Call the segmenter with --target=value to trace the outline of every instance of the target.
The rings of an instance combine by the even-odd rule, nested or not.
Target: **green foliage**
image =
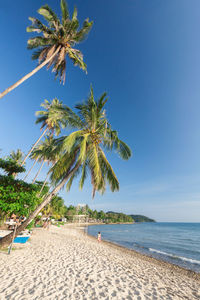
[[[155,220],[154,220],[142,215],[130,215],[131,218],[136,222],[155,222]]]
[[[102,211],[93,210],[88,207],[88,205],[85,206],[87,207],[81,208],[80,208],[78,212],[77,209],[75,206],[70,205],[67,209],[67,211],[65,217],[70,220],[72,220],[72,217],[77,214],[81,214],[80,215],[84,214],[88,215],[89,219],[92,219],[93,221],[107,223],[105,224],[114,223],[133,223],[133,219],[128,215],[122,213],[108,212],[106,213],[101,210]]]
[[[34,184],[28,184],[21,180],[16,180],[11,176],[0,176],[0,210],[1,212],[6,214],[10,214],[14,213],[20,216],[23,215],[27,216],[29,215],[31,211],[33,211],[42,200],[42,199],[37,197],[37,192],[38,194],[39,189],[38,185]]]
[[[25,168],[21,166],[20,166],[16,163],[17,162],[11,159],[12,158],[2,159],[0,157],[0,168],[4,170],[4,172],[8,174],[8,176],[12,175],[14,173],[21,173],[25,171]]]
[[[70,220],[71,217],[75,215],[76,215],[76,207],[75,207],[71,205],[68,207],[67,208],[66,212],[65,217]]]
[[[46,216],[50,216],[55,219],[59,219],[65,216],[67,211],[67,207],[65,206],[64,201],[61,197],[57,196],[54,196],[51,201],[42,211],[42,213]]]
[[[113,213],[106,213],[105,216],[105,222],[108,223],[133,223],[133,219],[129,216],[125,214],[121,213],[115,213],[111,212]]]
[[[26,228],[30,230],[31,229],[33,228],[35,221],[33,219],[28,225]]]

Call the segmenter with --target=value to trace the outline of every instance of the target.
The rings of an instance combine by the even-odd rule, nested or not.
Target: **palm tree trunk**
[[[30,215],[16,230],[15,236],[16,236],[28,226],[28,225],[38,214],[51,200],[60,190],[66,183],[69,179],[79,167],[81,164],[80,160],[71,170],[72,171],[68,171],[66,175],[63,179],[60,184],[57,185],[49,195],[45,197],[45,198],[42,202],[35,210],[35,211],[30,214]],[[13,232],[0,239],[0,247],[3,247],[9,245],[11,242],[14,234]]]
[[[47,175],[43,184],[38,195],[39,198],[41,194],[41,193],[43,190],[48,178],[49,174],[47,172]]]
[[[44,160],[41,165],[33,180],[32,183],[35,183],[36,180],[41,171],[43,166],[45,162],[45,160]]]
[[[40,196],[43,189],[47,181],[49,174],[48,172],[44,182],[38,195],[38,198]],[[52,168],[55,166],[56,162],[52,165],[51,169]]]
[[[28,153],[24,159],[21,164],[21,166],[23,166],[26,160],[32,152],[36,146],[45,134],[47,132],[48,128],[48,126],[43,132],[36,142],[34,144],[31,149],[30,149]]]
[[[60,49],[60,48],[59,46],[53,55],[51,56],[42,63],[38,65],[35,69],[23,77],[14,84],[12,85],[1,93],[0,96],[0,98],[2,98],[7,94],[18,86],[33,75],[43,67],[47,64],[56,56]]]
[[[36,159],[33,164],[24,178],[23,181],[25,181],[28,176],[35,165],[38,160],[39,159]]]

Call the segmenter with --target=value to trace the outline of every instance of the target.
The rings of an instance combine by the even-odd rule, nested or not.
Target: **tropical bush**
[[[38,198],[39,186],[35,184],[29,184],[21,180],[16,180],[11,176],[4,176],[0,175],[0,210],[2,215],[9,214],[7,215],[14,213],[20,216],[23,215],[28,216],[42,200],[42,198]]]

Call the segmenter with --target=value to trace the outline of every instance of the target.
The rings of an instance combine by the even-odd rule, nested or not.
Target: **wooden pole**
[[[8,249],[8,254],[10,254],[12,249],[12,247],[15,237],[17,226],[17,222],[15,225],[13,236],[12,241]]]

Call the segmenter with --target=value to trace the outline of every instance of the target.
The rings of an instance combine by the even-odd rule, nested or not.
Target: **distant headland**
[[[125,215],[127,216],[132,218],[134,220],[132,221],[136,223],[147,222],[156,222],[155,220],[142,215],[134,215],[130,214],[132,215]],[[105,214],[114,214],[118,215],[121,214],[121,213],[110,211],[109,211]],[[122,214],[124,215],[126,214]]]
[[[142,215],[130,215],[136,223],[139,222],[157,222],[155,220]]]

